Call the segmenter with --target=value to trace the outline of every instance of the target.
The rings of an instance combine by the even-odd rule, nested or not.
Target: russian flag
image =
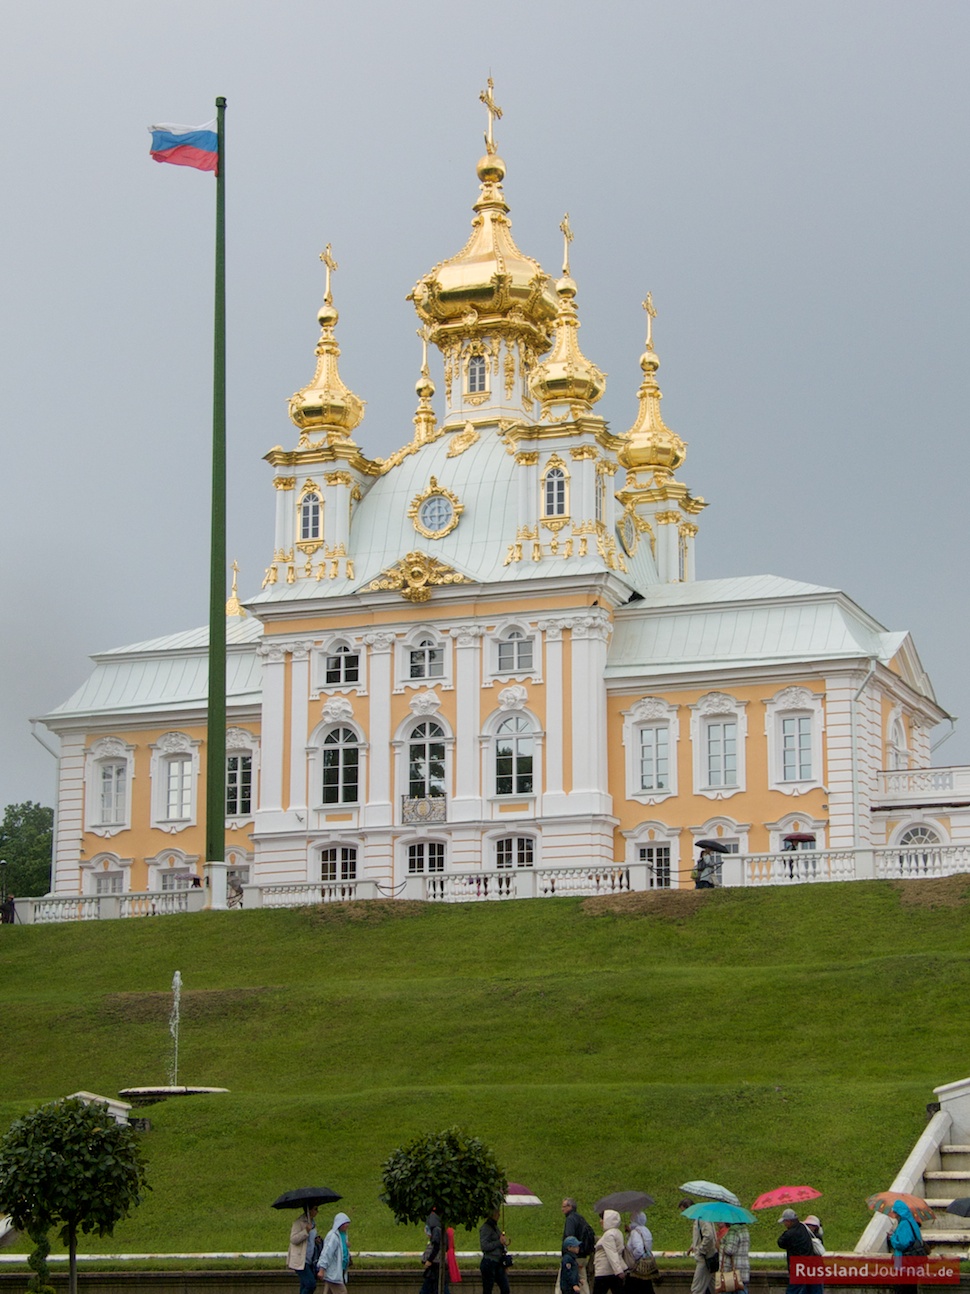
[[[151,155],[156,162],[165,162],[212,172],[218,171],[218,137],[214,120],[199,127],[187,126],[165,123],[148,127],[152,135]]]

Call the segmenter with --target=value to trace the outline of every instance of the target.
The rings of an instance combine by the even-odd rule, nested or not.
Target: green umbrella
[[[721,1201],[709,1201],[692,1205],[683,1211],[683,1216],[694,1219],[717,1223],[740,1224],[751,1224],[758,1220],[753,1213],[744,1208]]]

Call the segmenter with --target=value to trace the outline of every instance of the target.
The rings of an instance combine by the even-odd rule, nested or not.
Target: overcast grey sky
[[[485,118],[477,97],[490,68],[504,115],[496,131],[518,245],[558,273],[562,212],[570,211],[584,351],[610,374],[601,409],[619,432],[635,418],[645,290],[653,289],[665,419],[691,446],[681,478],[709,501],[697,545],[699,578],[768,572],[842,588],[890,629],[910,629],[944,707],[967,717],[936,761],[970,763],[967,556],[968,128],[970,5],[960,2],[597,0],[326,2],[322,0],[171,0],[161,8],[132,0],[7,0],[0,53],[3,141],[0,246],[4,260],[0,387],[5,455],[0,501],[4,581],[0,803],[54,797],[54,761],[29,736],[28,718],[59,704],[86,676],[88,654],[206,621],[214,183],[211,176],[150,161],[146,126],[157,121],[205,123],[219,94],[228,96],[229,551],[242,565],[241,594],[256,592],[272,550],[274,498],[264,452],[295,441],[285,399],[312,375],[324,243],[334,244],[343,377],[369,404],[357,437],[368,454],[385,454],[410,439],[420,352],[407,293],[417,278],[466,239]]]

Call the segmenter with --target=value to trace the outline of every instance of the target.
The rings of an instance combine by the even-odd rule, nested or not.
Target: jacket
[[[335,1284],[346,1284],[346,1270],[344,1263],[343,1243],[340,1231],[341,1225],[350,1221],[349,1216],[342,1212],[336,1214],[332,1228],[326,1235],[318,1263],[318,1271],[322,1272],[325,1280]]]
[[[792,1257],[799,1256],[815,1257],[811,1233],[804,1223],[799,1221],[786,1228],[784,1232],[778,1239],[779,1247],[787,1252],[790,1270]]]
[[[624,1240],[619,1228],[620,1214],[613,1210],[605,1210],[603,1217],[603,1233],[597,1241],[594,1251],[594,1276],[624,1275],[628,1269],[623,1257]]]
[[[502,1264],[506,1249],[501,1239],[501,1232],[495,1220],[490,1217],[485,1219],[480,1228],[480,1246],[484,1258]]]
[[[562,1240],[564,1244],[567,1238],[574,1237],[582,1241],[584,1232],[587,1225],[585,1218],[574,1207],[565,1215]]]
[[[893,1206],[892,1212],[896,1214],[899,1220],[895,1227],[888,1235],[888,1243],[894,1253],[904,1254],[915,1246],[922,1244],[922,1235],[918,1224],[909,1207],[902,1200],[897,1200]]]
[[[422,1257],[423,1262],[437,1263],[439,1261],[442,1242],[442,1227],[440,1218],[434,1211],[428,1215],[427,1224],[429,1239]]]
[[[720,1247],[722,1270],[733,1268],[738,1274],[743,1284],[747,1288],[750,1276],[750,1235],[747,1225],[737,1224],[729,1227],[722,1237]]]
[[[579,1264],[576,1255],[564,1249],[562,1255],[559,1284],[560,1294],[575,1294],[575,1290],[581,1283]]]
[[[287,1265],[289,1269],[302,1272],[307,1260],[308,1239],[315,1228],[315,1221],[305,1212],[300,1214],[291,1227],[287,1260]]]
[[[716,1229],[713,1223],[695,1218],[693,1225],[692,1240],[690,1252],[696,1259],[705,1259],[717,1253],[717,1236]]]

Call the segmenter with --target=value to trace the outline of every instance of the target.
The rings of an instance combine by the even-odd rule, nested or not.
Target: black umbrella
[[[325,1187],[306,1187],[286,1192],[273,1202],[271,1206],[276,1209],[299,1207],[305,1210],[323,1204],[339,1201],[343,1196]]]
[[[637,1211],[653,1205],[655,1201],[652,1196],[644,1192],[636,1191],[620,1191],[603,1197],[595,1203],[594,1209],[597,1214],[602,1214],[606,1209],[611,1209],[621,1213]]]
[[[946,1212],[954,1214],[963,1217],[970,1217],[970,1197],[955,1199],[947,1206]]]
[[[721,842],[717,840],[700,840],[695,842],[695,847],[703,849],[707,849],[719,853],[727,853],[731,852],[729,848]]]

